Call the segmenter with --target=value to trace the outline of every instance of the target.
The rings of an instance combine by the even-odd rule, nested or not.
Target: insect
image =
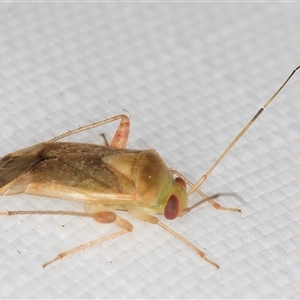
[[[8,216],[19,214],[43,214],[91,217],[99,223],[113,223],[121,229],[117,232],[82,245],[60,254],[50,261],[46,262],[43,267],[73,253],[102,242],[125,234],[133,230],[131,223],[118,215],[116,211],[121,210],[126,211],[133,217],[142,221],[158,225],[180,240],[193,250],[203,259],[215,267],[220,268],[217,264],[206,257],[205,253],[162,222],[154,214],[163,215],[170,220],[183,216],[204,202],[209,201],[216,209],[241,212],[239,209],[221,207],[214,199],[221,194],[208,197],[199,189],[211,173],[233,146],[277,95],[300,67],[299,65],[289,76],[275,93],[254,116],[228,146],[206,173],[194,184],[177,171],[169,169],[155,150],[134,150],[126,149],[130,128],[130,121],[128,116],[120,115],[67,132],[48,141],[8,154],[0,159],[0,195],[11,195],[23,193],[80,202],[84,203],[85,212],[63,211],[7,211],[0,214]],[[61,139],[76,133],[103,125],[119,120],[120,123],[109,145],[105,138],[105,145],[64,142],[57,142]],[[204,198],[188,208],[188,196],[195,192]],[[187,186],[191,187],[188,191]]]

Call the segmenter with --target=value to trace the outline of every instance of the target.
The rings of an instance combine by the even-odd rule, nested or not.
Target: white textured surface
[[[300,62],[300,6],[295,3],[258,4],[250,3],[63,3],[2,3],[0,33],[0,101],[1,155],[46,140],[69,129],[121,113],[125,110],[131,115],[132,126],[129,147],[141,149],[154,147],[173,169],[177,169],[194,181],[206,171],[229,142]],[[294,78],[212,174],[202,188],[209,194],[232,191],[243,197],[247,205],[230,198],[220,199],[223,205],[241,207],[243,215],[216,211],[206,204],[185,217],[166,223],[207,253],[208,257],[220,264],[221,269],[217,271],[199,258],[187,247],[160,228],[132,220],[135,229],[132,233],[75,254],[44,269],[40,265],[63,251],[113,231],[113,226],[103,226],[84,218],[40,216],[1,217],[0,222],[0,298],[232,298],[298,298],[300,294],[300,240],[299,233],[300,211],[299,176],[300,172],[300,74],[296,74]],[[1,198],[1,210],[42,209],[68,209],[81,210],[81,205],[43,198],[18,195]],[[97,133],[104,132],[111,137],[115,126],[108,126],[75,137],[87,142],[102,142]]]

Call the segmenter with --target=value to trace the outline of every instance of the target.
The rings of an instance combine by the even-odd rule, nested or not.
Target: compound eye
[[[177,196],[173,195],[171,195],[167,202],[167,203],[164,210],[164,215],[166,219],[171,220],[175,219],[178,215],[179,211],[179,200]]]
[[[175,183],[176,182],[180,185],[186,190],[186,186],[187,188],[186,183],[181,177],[176,177],[175,179]]]

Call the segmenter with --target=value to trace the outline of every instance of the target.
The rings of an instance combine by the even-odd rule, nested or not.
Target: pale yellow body
[[[139,208],[148,212],[163,214],[166,200],[174,191],[182,199],[181,204],[182,209],[187,207],[187,200],[186,191],[174,182],[173,174],[154,149],[144,151],[125,149],[118,149],[105,146],[91,144],[55,142],[57,143],[43,143],[11,153],[0,160],[0,194],[7,195],[22,193],[83,202],[87,212],[97,211],[105,209],[114,209],[127,210],[131,208]]]

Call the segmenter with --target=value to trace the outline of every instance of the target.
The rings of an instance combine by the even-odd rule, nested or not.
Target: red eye
[[[179,199],[175,195],[171,195],[170,198],[169,198],[164,210],[164,215],[166,218],[167,219],[171,220],[175,219],[178,215],[179,211]]]
[[[176,177],[175,179],[175,183],[176,182],[180,185],[185,189],[186,189],[186,182],[180,177]]]

